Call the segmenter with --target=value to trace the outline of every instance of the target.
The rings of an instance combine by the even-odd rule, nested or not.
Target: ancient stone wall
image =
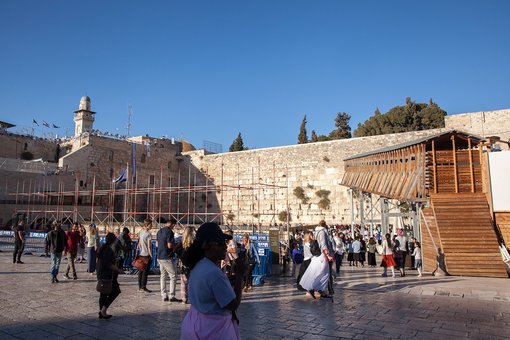
[[[443,130],[437,129],[423,131],[348,139],[245,151],[210,155],[205,155],[203,151],[192,151],[185,154],[191,157],[191,162],[208,176],[217,187],[216,197],[225,216],[230,215],[232,224],[269,224],[282,223],[280,214],[289,205],[291,224],[317,224],[320,219],[324,218],[330,223],[350,223],[350,201],[347,188],[340,185],[344,170],[343,160],[353,155],[435,134]]]
[[[484,137],[493,136],[499,136],[502,141],[508,142],[510,139],[510,109],[487,111],[449,115],[445,117],[445,126],[449,129],[456,129]],[[499,143],[502,149],[507,149],[508,145],[503,143]]]
[[[59,145],[55,142],[40,138],[36,138],[28,136],[24,136],[15,134],[0,134],[0,157],[5,158],[10,158],[14,159],[23,158],[23,154],[30,155],[32,159],[42,159],[43,161],[56,162],[58,153]]]

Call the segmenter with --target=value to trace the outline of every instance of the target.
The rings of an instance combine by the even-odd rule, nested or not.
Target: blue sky
[[[95,128],[112,133],[126,134],[128,104],[132,106],[132,135],[182,137],[200,148],[205,140],[222,144],[225,152],[240,131],[247,147],[256,148],[296,144],[301,119],[306,113],[308,134],[314,128],[318,134],[326,134],[334,128],[336,112],[350,113],[352,129],[372,115],[377,106],[383,113],[394,106],[403,104],[408,96],[419,102],[427,102],[431,98],[450,114],[510,108],[510,1],[228,1],[26,1],[2,0],[0,4],[0,119],[17,125],[19,130],[32,128],[32,118],[61,126],[51,130],[36,126],[36,135],[51,131],[60,135],[74,131],[73,114],[82,95],[90,96],[96,116]]]

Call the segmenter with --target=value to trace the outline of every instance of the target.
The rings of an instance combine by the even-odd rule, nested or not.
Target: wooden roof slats
[[[404,148],[396,149],[387,149],[380,153],[370,153],[365,156],[356,156],[345,160],[346,170],[341,184],[367,192],[375,193],[388,198],[411,201],[425,201],[429,193],[482,192],[482,173],[480,161],[480,152],[476,152],[479,140],[466,134],[456,132],[448,134],[444,133],[435,138],[429,138],[418,140],[417,144],[406,143]]]

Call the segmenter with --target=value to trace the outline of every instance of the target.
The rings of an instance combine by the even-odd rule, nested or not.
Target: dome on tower
[[[90,97],[86,96],[84,96],[80,99],[80,103],[79,108],[80,110],[84,110],[91,111]]]

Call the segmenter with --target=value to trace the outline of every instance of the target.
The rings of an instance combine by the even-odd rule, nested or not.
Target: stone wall
[[[346,187],[340,185],[344,172],[344,159],[357,154],[374,150],[438,133],[443,130],[438,129],[422,131],[348,139],[245,151],[240,152],[206,155],[202,150],[185,153],[196,167],[205,173],[217,187],[216,197],[225,216],[230,215],[234,224],[268,224],[283,223],[279,218],[280,212],[285,211],[288,203],[292,224],[315,224],[324,217],[328,223],[350,223],[350,200]],[[319,204],[321,198],[316,194],[322,190],[323,197],[330,200],[329,206],[321,208]],[[293,192],[301,187],[306,199],[298,198]]]
[[[486,111],[451,115],[445,116],[445,126],[449,129],[456,129],[484,137],[493,136],[499,136],[502,141],[510,142],[510,109],[504,109],[502,110]],[[499,143],[502,149],[508,149],[508,144],[503,143]]]
[[[14,134],[0,134],[0,157],[5,158],[10,158],[14,159],[21,158],[24,152],[28,152],[32,155],[32,159],[42,159],[43,161],[56,162],[59,148],[58,143],[44,139]]]

